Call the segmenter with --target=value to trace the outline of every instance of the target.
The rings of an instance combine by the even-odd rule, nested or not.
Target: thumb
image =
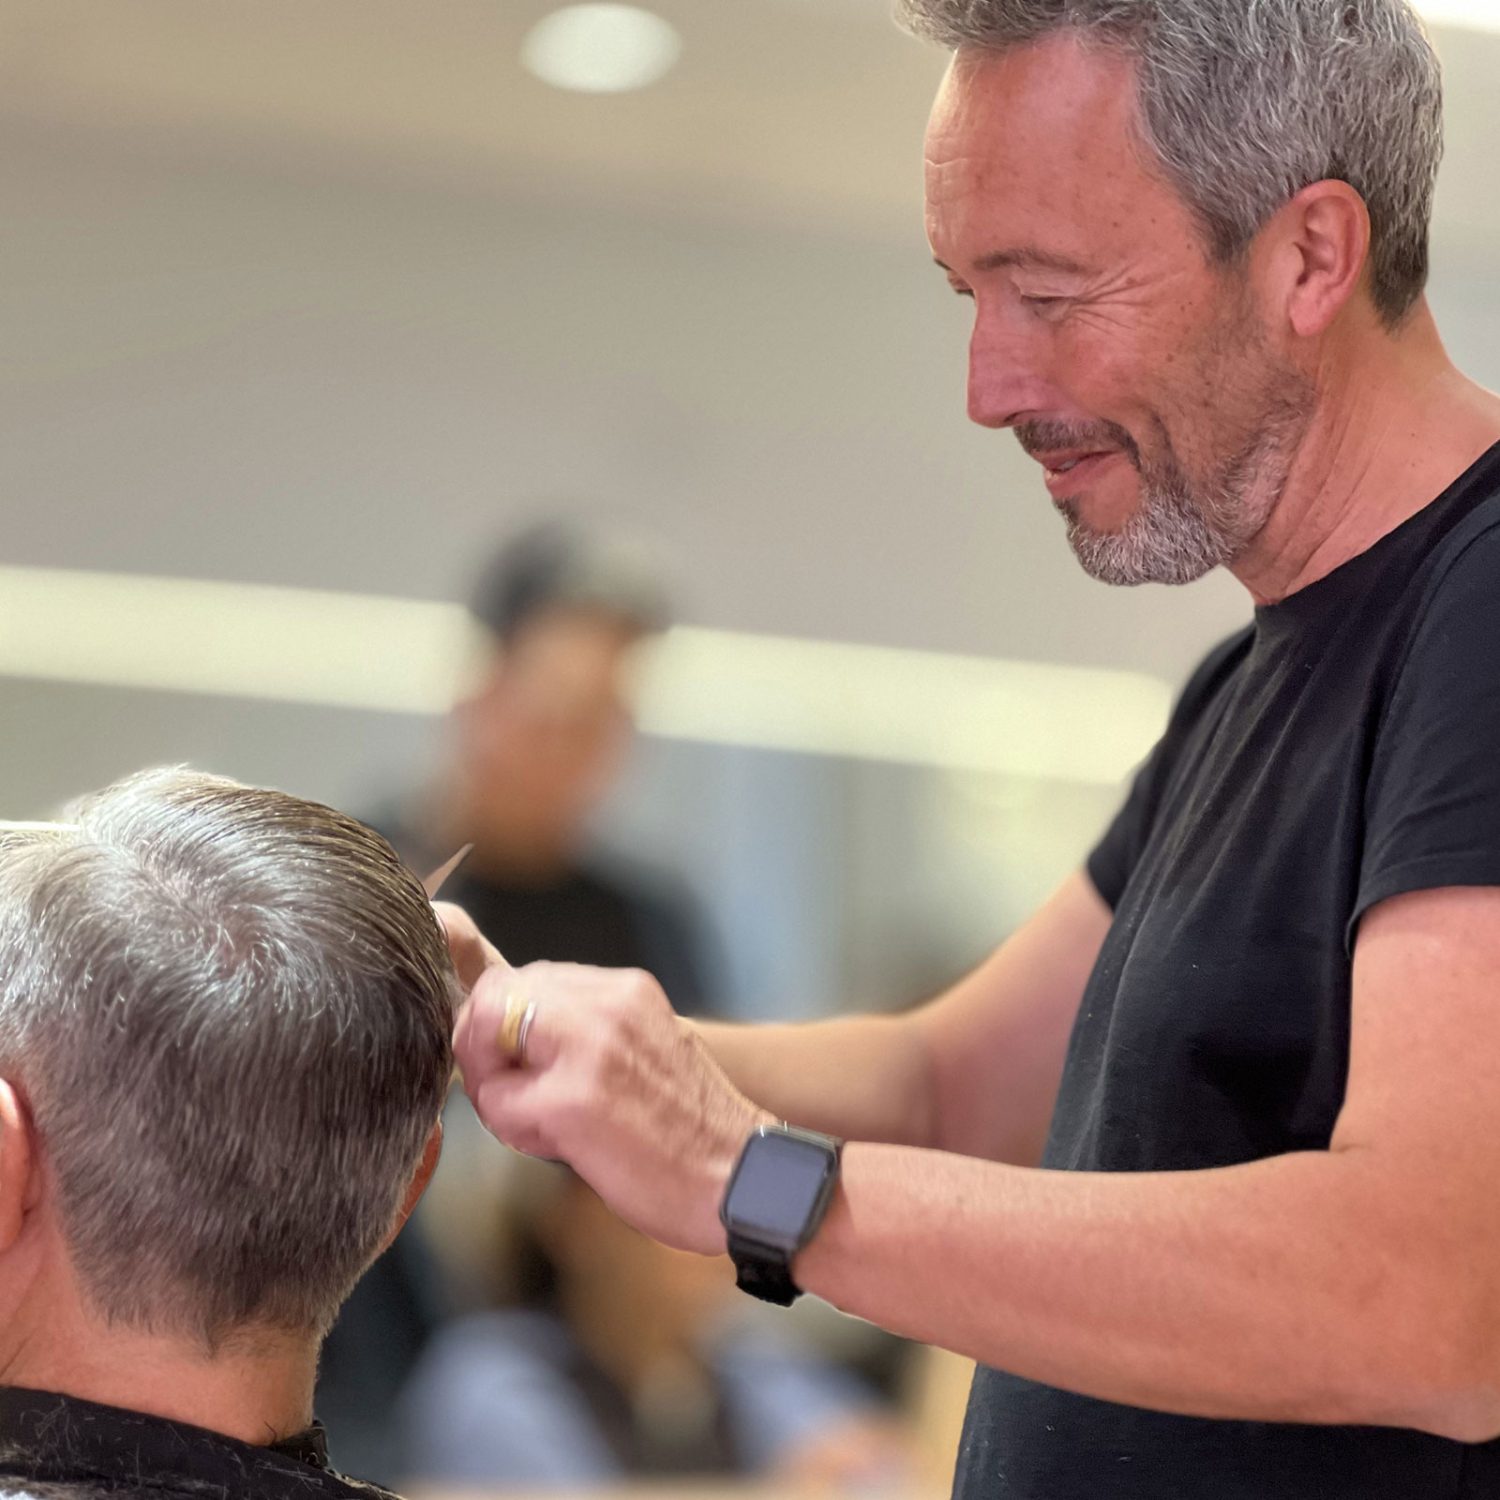
[[[501,953],[484,935],[467,912],[457,905],[447,902],[432,902],[433,911],[445,933],[451,959],[460,982],[466,993],[472,990],[482,974],[495,967],[509,970],[509,966]]]

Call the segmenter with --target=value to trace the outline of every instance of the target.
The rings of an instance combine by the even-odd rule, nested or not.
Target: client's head
[[[0,1378],[110,1400],[109,1348],[150,1349],[149,1370],[197,1361],[199,1392],[118,1403],[226,1427],[246,1424],[214,1420],[210,1370],[227,1370],[227,1399],[245,1397],[235,1365],[284,1371],[288,1356],[311,1384],[310,1356],[353,1283],[398,1227],[435,1155],[435,1126],[451,1072],[450,1034],[457,991],[441,931],[421,890],[384,841],[354,821],[318,804],[182,770],[144,773],[83,801],[63,824],[0,827]],[[250,1422],[276,1427],[285,1392],[277,1392]]]

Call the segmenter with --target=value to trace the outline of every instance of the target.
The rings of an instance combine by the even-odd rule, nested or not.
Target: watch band
[[[789,1260],[773,1250],[737,1236],[729,1236],[728,1248],[735,1265],[737,1288],[762,1300],[783,1307],[791,1306],[803,1293],[792,1278]]]

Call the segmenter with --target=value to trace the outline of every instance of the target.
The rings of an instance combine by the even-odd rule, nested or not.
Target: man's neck
[[[207,1428],[252,1444],[269,1444],[306,1429],[311,1423],[318,1340],[277,1333],[232,1340],[212,1356],[190,1342],[108,1325],[84,1305],[70,1286],[33,1289],[24,1301],[9,1308],[0,1335],[0,1384],[55,1392]]]
[[[1394,340],[1382,333],[1350,341],[1329,356],[1335,368],[1319,372],[1324,393],[1270,521],[1231,569],[1259,603],[1276,603],[1334,571],[1425,507],[1500,438],[1500,399],[1461,374],[1447,357],[1428,308],[1423,301]],[[1367,345],[1376,336],[1385,342],[1379,358],[1370,356]]]

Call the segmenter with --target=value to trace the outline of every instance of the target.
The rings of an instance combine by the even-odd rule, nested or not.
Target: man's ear
[[[390,1246],[405,1225],[429,1183],[439,1160],[443,1136],[442,1122],[440,1118],[434,1125],[425,1145],[422,1156],[411,1178],[404,1200],[393,1224],[381,1248],[382,1252]]]
[[[1272,225],[1275,261],[1285,301],[1286,316],[1296,334],[1306,339],[1325,332],[1358,289],[1368,270],[1371,235],[1369,212],[1357,190],[1339,180],[1323,180],[1305,187],[1277,212]]]
[[[40,1183],[31,1119],[15,1087],[6,1080],[0,1079],[0,1253],[10,1249],[20,1235],[26,1215],[40,1200]]]

